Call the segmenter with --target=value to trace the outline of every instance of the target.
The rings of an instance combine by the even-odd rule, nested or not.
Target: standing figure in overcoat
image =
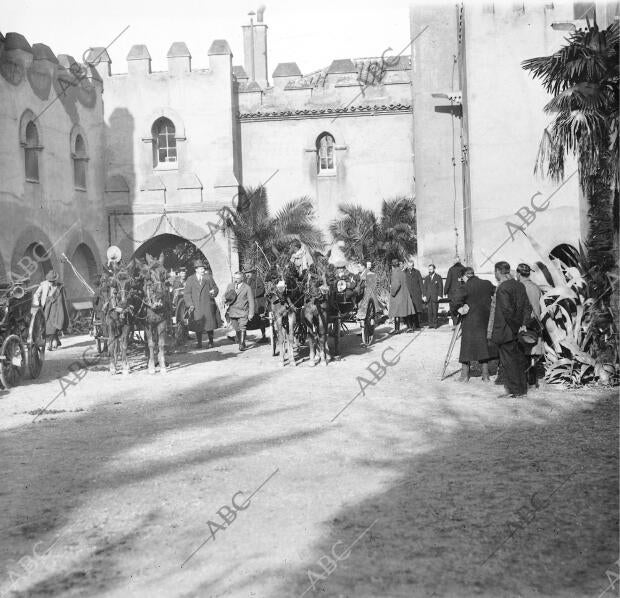
[[[407,326],[407,332],[411,332],[421,327],[419,317],[423,307],[422,291],[423,287],[423,280],[420,271],[415,268],[412,260],[409,260],[404,271],[405,273],[407,287],[414,307],[414,314],[408,317],[406,322]]]
[[[487,339],[487,330],[490,313],[490,308],[495,288],[491,282],[475,277],[472,267],[465,267],[462,274],[465,283],[458,288],[454,301],[456,309],[462,314],[461,325],[462,334],[459,361],[462,365],[460,381],[465,382],[469,381],[470,373],[470,364],[473,360],[482,364],[482,382],[490,382],[488,361],[494,357],[491,353]]]
[[[388,316],[394,319],[394,328],[389,334],[396,334],[400,332],[400,319],[413,315],[414,311],[414,307],[407,286],[405,272],[400,268],[400,259],[392,259],[392,269],[390,285],[390,300]]]
[[[427,302],[428,308],[428,312],[429,328],[438,328],[438,307],[439,299],[443,297],[443,282],[441,276],[436,273],[436,269],[434,264],[430,264],[428,267],[428,276],[424,279],[423,294],[424,301]]]
[[[444,287],[444,293],[449,300],[449,306],[450,314],[453,319],[457,317],[457,314],[454,300],[458,290],[462,285],[461,279],[464,266],[462,265],[460,261],[455,262],[448,270]]]
[[[183,293],[183,297],[190,314],[190,329],[196,332],[197,348],[201,350],[203,333],[207,332],[209,349],[214,346],[213,340],[214,330],[222,326],[221,317],[215,299],[219,291],[212,275],[206,269],[206,264],[199,259],[194,261],[195,273],[188,278]]]
[[[525,396],[527,392],[527,386],[526,369],[527,363],[523,349],[518,341],[518,334],[524,325],[532,310],[524,285],[511,277],[510,266],[507,262],[502,261],[495,264],[495,277],[499,284],[496,292],[495,311],[492,315],[493,319],[491,340],[498,346],[500,362],[503,368],[505,392],[499,398],[508,396],[515,397]]]
[[[528,264],[520,263],[516,270],[516,279],[524,285],[532,310],[530,318],[540,323],[541,307],[540,301],[542,294],[540,287],[530,279],[531,269]],[[529,359],[529,365],[527,372],[528,384],[533,385],[537,384],[537,364],[540,356],[544,355],[544,348],[542,339],[540,336],[535,345],[526,348],[525,352]]]

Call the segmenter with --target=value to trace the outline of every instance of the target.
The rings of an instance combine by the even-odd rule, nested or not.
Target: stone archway
[[[147,254],[158,258],[163,252],[164,258],[164,265],[167,270],[175,270],[182,266],[186,267],[188,271],[188,275],[193,272],[193,268],[192,261],[197,258],[204,260],[210,268],[210,264],[208,258],[200,248],[192,242],[182,236],[168,233],[164,233],[149,239],[140,245],[133,254],[132,258],[144,259]]]
[[[85,243],[79,243],[69,258],[72,264],[87,283],[92,287],[97,273],[97,261],[90,247]],[[75,301],[87,301],[92,299],[90,292],[79,279],[71,267],[65,267],[64,283],[68,299]]]
[[[42,281],[49,270],[54,269],[60,273],[58,260],[49,238],[42,230],[35,226],[28,226],[19,237],[13,250],[10,267],[10,277],[15,280],[29,279],[29,285],[35,285]]]

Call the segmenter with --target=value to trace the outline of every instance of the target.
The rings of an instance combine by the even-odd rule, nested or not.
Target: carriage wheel
[[[45,354],[45,320],[42,311],[38,310],[31,319],[29,329],[27,348],[27,355],[28,369],[30,377],[34,379],[40,375],[43,365]]]
[[[20,338],[16,335],[9,335],[4,341],[0,350],[0,381],[6,390],[19,384],[24,372],[26,361],[24,347]]]
[[[270,332],[270,341],[272,352],[272,356],[276,356],[277,337],[274,323],[274,319],[273,312],[269,312]]]
[[[340,339],[341,323],[340,316],[336,316],[333,321],[334,341],[334,356],[340,356]]]
[[[183,299],[179,299],[176,309],[175,313],[174,322],[174,335],[175,343],[178,347],[186,340],[187,336],[187,327],[184,322],[185,318],[185,314],[186,308],[185,303]]]
[[[366,316],[362,323],[362,341],[364,345],[369,346],[372,342],[374,338],[375,322],[375,308],[374,301],[370,301],[367,308]]]

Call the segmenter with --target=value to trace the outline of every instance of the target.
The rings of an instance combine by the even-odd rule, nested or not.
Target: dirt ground
[[[48,354],[41,378],[0,393],[0,596],[17,597],[295,597],[372,598],[421,597],[590,597],[618,595],[608,576],[618,570],[618,395],[611,389],[576,391],[543,386],[524,399],[497,399],[500,387],[474,379],[468,384],[439,379],[451,332],[447,327],[389,338],[382,328],[374,345],[366,351],[353,331],[342,342],[343,359],[328,366],[281,368],[267,345],[256,345],[243,354],[221,336],[214,349],[175,354],[168,375],[148,375],[142,358],[134,355],[132,374],[112,376],[87,353],[91,366],[84,370],[83,351],[94,344],[88,336],[67,338],[61,350]]]

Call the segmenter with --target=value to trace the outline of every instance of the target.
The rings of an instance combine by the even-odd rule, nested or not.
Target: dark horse
[[[144,281],[142,302],[146,310],[144,327],[148,350],[148,372],[152,374],[156,373],[156,362],[160,363],[160,373],[165,374],[167,370],[165,359],[165,339],[168,321],[172,313],[172,306],[169,292],[166,287],[166,271],[163,265],[163,255],[156,259],[147,254],[145,266],[143,272]],[[155,344],[158,348],[157,360],[155,354]]]
[[[307,277],[304,296],[305,300],[302,313],[306,325],[310,350],[310,366],[315,366],[322,358],[324,366],[328,366],[327,347],[328,321],[328,314],[330,298],[330,291],[324,276],[322,280],[316,272],[309,271]]]
[[[114,375],[117,370],[117,362],[120,355],[123,374],[129,374],[129,364],[127,356],[127,349],[130,337],[133,332],[135,315],[139,308],[139,298],[134,280],[126,269],[120,268],[111,272],[107,282],[108,288],[108,298],[103,307],[102,312],[107,335],[110,373]]]

